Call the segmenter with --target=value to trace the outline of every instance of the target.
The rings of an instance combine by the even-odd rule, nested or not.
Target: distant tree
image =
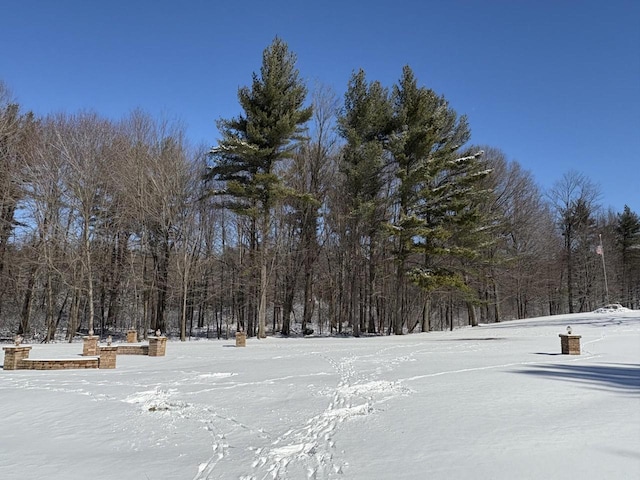
[[[123,196],[129,207],[122,210],[121,214],[131,226],[135,239],[140,244],[136,251],[137,257],[133,267],[138,274],[133,286],[142,300],[142,315],[145,335],[148,330],[165,332],[168,327],[167,320],[168,301],[172,290],[170,278],[175,253],[176,239],[181,236],[180,228],[188,196],[188,179],[191,172],[188,146],[185,139],[184,127],[178,123],[159,121],[140,111],[135,111],[123,123],[122,128],[128,140],[128,148],[124,156],[118,179],[122,189],[119,194]]]
[[[5,268],[9,246],[9,241],[15,228],[18,223],[15,216],[19,203],[24,198],[24,180],[23,176],[25,159],[34,145],[35,137],[37,133],[37,122],[32,113],[24,113],[20,111],[20,106],[13,99],[9,90],[1,80],[0,82],[0,316],[2,312],[4,294],[9,288],[9,283]]]
[[[238,98],[244,114],[232,119],[217,121],[222,138],[217,146],[211,152],[212,165],[206,176],[207,180],[215,180],[223,183],[223,188],[213,193],[227,197],[226,205],[236,213],[250,218],[256,225],[257,240],[253,254],[258,257],[256,268],[260,273],[258,324],[258,337],[265,337],[267,287],[267,253],[271,211],[276,201],[284,196],[281,180],[273,170],[278,161],[291,157],[298,141],[303,139],[304,126],[312,115],[312,107],[304,105],[307,91],[295,66],[296,58],[281,39],[277,38],[264,50],[260,76],[254,72],[252,86],[239,88]]]
[[[587,245],[594,240],[587,237],[593,233],[594,220],[592,215],[597,207],[597,202],[600,195],[598,188],[585,176],[575,171],[569,171],[552,187],[549,193],[550,200],[555,212],[557,224],[564,239],[564,263],[566,270],[566,279],[567,301],[569,313],[573,313],[575,308],[576,254],[581,245]]]
[[[620,298],[624,305],[632,308],[637,307],[640,300],[640,263],[640,217],[625,204],[623,212],[617,215],[616,236],[616,241],[621,259],[622,269],[620,287]]]
[[[548,275],[555,250],[555,236],[548,234],[554,231],[553,220],[540,190],[529,171],[524,170],[517,161],[509,161],[503,151],[494,147],[477,147],[485,152],[483,157],[492,173],[483,181],[483,185],[492,192],[487,205],[488,215],[494,222],[492,233],[493,241],[487,246],[486,255],[487,264],[483,268],[485,281],[482,286],[484,302],[484,321],[500,321],[504,318],[524,318],[536,313],[542,314],[547,298],[549,280]]]
[[[337,141],[334,128],[338,102],[333,91],[320,85],[312,94],[313,113],[310,138],[302,143],[293,156],[290,164],[284,173],[285,184],[293,190],[286,202],[290,213],[284,217],[287,226],[292,229],[291,242],[283,249],[290,254],[282,256],[289,260],[283,274],[282,333],[287,336],[290,332],[290,316],[293,311],[295,295],[300,278],[303,284],[303,310],[301,326],[303,332],[307,329],[315,309],[314,294],[314,274],[320,251],[318,236],[321,227],[320,210],[325,203],[328,180],[334,174],[330,171],[334,163],[337,150],[336,145]]]
[[[61,116],[56,118],[55,124],[56,140],[54,145],[60,153],[65,166],[64,187],[66,204],[71,208],[75,223],[73,231],[77,232],[80,248],[79,263],[81,267],[80,279],[82,286],[76,285],[85,292],[88,308],[88,327],[89,335],[93,335],[96,316],[95,307],[95,290],[94,243],[96,228],[96,214],[104,209],[105,195],[105,177],[108,170],[109,158],[106,147],[109,143],[114,131],[109,121],[101,118],[96,113],[84,113],[72,116]],[[47,339],[53,339],[52,330]]]
[[[180,282],[181,315],[180,316],[180,339],[185,342],[187,335],[187,323],[192,313],[192,307],[190,303],[195,285],[195,271],[199,265],[197,261],[203,248],[204,229],[200,225],[201,219],[197,201],[203,195],[202,184],[199,180],[196,169],[200,166],[193,164],[193,171],[189,172],[186,168],[189,164],[184,162],[176,173],[181,180],[180,188],[183,193],[180,197],[180,208],[176,210],[175,232],[176,268]]]
[[[26,197],[25,212],[29,217],[29,228],[34,230],[28,235],[29,259],[25,269],[26,283],[24,291],[19,331],[27,334],[31,329],[31,319],[34,301],[41,287],[43,293],[39,308],[44,311],[45,342],[52,340],[63,312],[64,302],[60,297],[67,297],[63,292],[64,283],[73,284],[80,274],[78,258],[75,251],[66,250],[65,246],[70,243],[68,237],[76,232],[70,227],[74,220],[73,210],[67,207],[65,199],[65,177],[67,168],[64,157],[59,147],[59,131],[60,117],[50,116],[42,120],[37,142],[31,155],[27,158],[22,167],[25,176],[28,180],[24,185]],[[71,254],[68,258],[65,252]]]

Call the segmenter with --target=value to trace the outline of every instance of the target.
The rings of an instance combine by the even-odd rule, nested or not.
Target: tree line
[[[241,111],[237,117],[218,120],[219,142],[214,148],[192,146],[179,123],[159,120],[138,109],[117,122],[91,112],[50,114],[42,117],[23,111],[4,84],[0,84],[0,331],[6,338],[17,333],[47,341],[91,332],[106,336],[136,327],[143,336],[156,329],[185,338],[194,335],[222,338],[239,329],[260,337],[272,334],[390,334],[435,330],[542,315],[590,311],[610,301],[640,309],[640,217],[626,206],[621,213],[603,210],[597,185],[577,171],[568,171],[547,191],[542,191],[530,174],[497,147],[471,145],[467,117],[456,113],[444,96],[420,85],[410,67],[404,67],[396,84],[388,87],[356,70],[350,79],[343,100],[323,86],[309,93],[297,70],[295,54],[278,37],[264,51],[260,71],[237,93]]]

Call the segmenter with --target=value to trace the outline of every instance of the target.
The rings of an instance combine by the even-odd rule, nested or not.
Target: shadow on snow
[[[543,365],[530,369],[518,371],[527,375],[541,376],[560,380],[568,380],[599,389],[605,389],[623,393],[640,394],[640,365],[628,364],[604,364],[600,365]]]

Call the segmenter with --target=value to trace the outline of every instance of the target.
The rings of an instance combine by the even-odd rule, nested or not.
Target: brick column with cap
[[[99,369],[116,369],[116,362],[118,346],[99,346]]]
[[[99,347],[98,345],[99,337],[94,335],[90,335],[83,337],[84,344],[83,342],[83,351],[82,356],[99,356]]]
[[[129,343],[137,343],[137,331],[133,329],[131,329],[127,331],[126,342]]]
[[[148,356],[165,356],[167,337],[163,336],[156,336],[152,337],[149,337],[149,349]]]
[[[580,335],[564,334],[558,334],[561,339],[561,354],[577,355],[581,355],[581,348],[580,341],[581,337]]]
[[[19,345],[17,346],[11,346],[3,347],[4,353],[4,362],[3,366],[4,370],[14,370],[21,369],[20,362],[24,359],[29,358],[29,353],[33,346],[25,345]]]

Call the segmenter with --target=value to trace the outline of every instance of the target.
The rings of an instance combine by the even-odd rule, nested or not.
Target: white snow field
[[[116,370],[0,371],[0,477],[4,480],[45,479],[49,480],[278,479],[640,479],[640,310],[556,316],[424,334],[360,338],[287,338],[248,339],[246,348],[236,348],[233,341],[168,342],[166,357],[119,356]],[[81,353],[81,344],[33,345],[32,358],[68,357]],[[583,355],[561,355],[559,333],[564,333],[568,324],[581,338]]]

